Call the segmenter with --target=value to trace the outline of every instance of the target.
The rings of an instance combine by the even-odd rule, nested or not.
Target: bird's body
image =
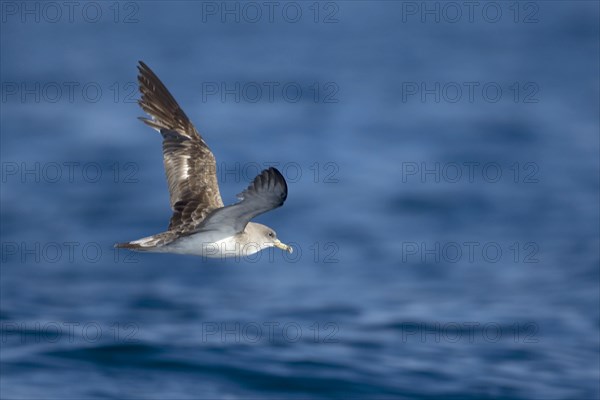
[[[211,230],[207,231],[200,231],[190,235],[178,237],[168,244],[160,245],[145,245],[156,240],[157,235],[152,236],[129,242],[129,246],[119,246],[139,251],[165,253],[170,253],[192,255],[208,258],[221,258],[239,256],[248,256],[266,248],[271,247],[268,243],[259,243],[254,240],[255,235],[252,234],[258,227],[263,225],[250,222],[243,231],[235,235],[225,237],[218,231]]]
[[[163,138],[163,158],[170,195],[170,203],[173,211],[167,231],[130,242],[118,243],[116,247],[138,251],[187,254],[208,257],[217,257],[249,255],[269,247],[277,247],[290,252],[292,248],[278,240],[274,231],[267,226],[249,221],[254,217],[281,206],[287,198],[287,185],[281,173],[275,168],[266,169],[257,176],[247,189],[238,195],[240,202],[227,206],[223,205],[217,180],[215,158],[204,140],[159,78],[144,63],[140,61],[138,79],[142,96],[139,103],[143,110],[150,115],[152,119],[140,118],[143,122],[160,132]]]

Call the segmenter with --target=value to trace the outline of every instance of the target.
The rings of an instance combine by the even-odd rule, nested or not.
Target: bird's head
[[[249,229],[253,231],[253,238],[255,238],[258,246],[262,249],[272,247],[276,247],[282,250],[289,252],[290,254],[293,252],[293,248],[290,246],[281,242],[277,237],[276,232],[271,228],[265,225],[260,224],[256,223],[249,223],[246,229]]]

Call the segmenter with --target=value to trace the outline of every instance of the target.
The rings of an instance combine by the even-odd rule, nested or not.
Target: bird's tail
[[[157,248],[167,244],[173,241],[175,237],[174,233],[169,231],[161,233],[151,236],[142,238],[134,241],[117,243],[113,246],[116,248],[123,248],[135,251],[156,251]]]
[[[133,250],[141,250],[142,248],[143,247],[139,244],[132,242],[123,242],[121,243],[117,243],[113,246],[116,248],[123,248]]]

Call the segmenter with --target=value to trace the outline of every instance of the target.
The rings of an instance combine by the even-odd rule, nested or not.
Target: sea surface
[[[7,399],[598,399],[600,395],[599,66],[599,2],[588,1],[478,2],[307,1],[285,2],[1,2],[1,139],[0,398]],[[293,255],[268,250],[245,259],[221,259],[115,251],[113,244],[165,231],[170,213],[159,135],[138,121],[136,63],[144,60],[164,81],[215,153],[223,201],[229,205],[263,167],[276,166],[288,180],[289,196],[284,206],[257,218],[295,248]]]

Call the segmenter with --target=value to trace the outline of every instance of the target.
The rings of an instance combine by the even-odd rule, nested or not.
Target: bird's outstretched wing
[[[140,60],[138,68],[139,72],[138,79],[141,98],[138,105],[152,118],[139,118],[145,123],[160,132],[163,138],[163,158],[170,195],[170,204],[173,211],[169,226],[169,231],[185,232],[194,229],[211,211],[223,207],[216,174],[216,164],[214,156],[203,139],[169,91],[152,70]]]
[[[238,203],[215,210],[210,214],[206,218],[199,226],[197,230],[211,230],[213,229],[222,231],[225,229],[232,235],[243,231],[250,220],[259,215],[283,205],[287,197],[288,190],[286,181],[280,172],[275,168],[271,167],[261,172],[248,187],[248,188],[238,195],[239,201]]]

